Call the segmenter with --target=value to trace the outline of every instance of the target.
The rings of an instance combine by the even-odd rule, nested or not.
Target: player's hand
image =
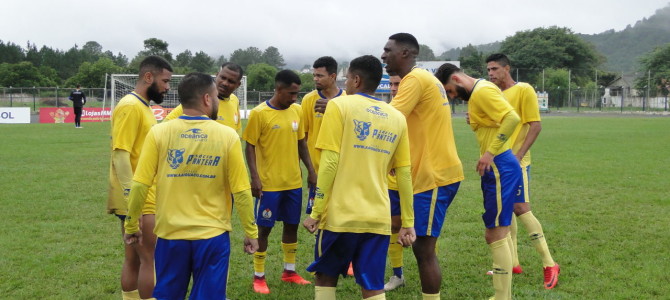
[[[261,182],[259,178],[253,178],[252,176],[251,184],[251,188],[252,196],[256,198],[261,198],[262,196],[262,186]]]
[[[130,234],[124,234],[124,242],[128,245],[139,244],[141,243],[142,237],[141,230],[137,232]]]
[[[522,160],[524,155],[517,154],[516,156],[515,154],[515,156],[519,162],[520,164]]]
[[[314,111],[318,113],[325,113],[326,108],[328,101],[327,99],[318,99],[315,103]]]
[[[398,237],[398,243],[402,245],[404,247],[408,247],[412,245],[415,241],[416,240],[416,236],[415,229],[412,227],[407,228],[403,227],[399,230]]]
[[[258,241],[257,239],[253,239],[251,238],[245,237],[244,242],[244,252],[248,254],[252,254],[255,253],[258,249],[259,248]]]
[[[480,176],[483,176],[485,172],[490,171],[491,169],[491,165],[493,161],[493,154],[487,151],[482,155],[482,156],[478,162],[477,167],[477,169],[476,169]]]
[[[307,182],[308,180],[308,186],[310,189],[315,188],[316,188],[317,178],[317,174],[312,169],[312,171],[308,173]]]
[[[466,124],[470,124],[470,121],[469,114],[470,113],[466,112],[465,115]]]
[[[319,221],[314,219],[310,217],[308,217],[304,220],[303,225],[310,233],[314,233],[317,229],[318,227]]]

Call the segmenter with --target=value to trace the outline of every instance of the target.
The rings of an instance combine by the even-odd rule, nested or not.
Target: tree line
[[[269,91],[273,89],[274,74],[285,65],[284,58],[276,47],[270,46],[263,50],[253,46],[233,51],[228,58],[222,55],[215,59],[203,51],[193,52],[187,49],[175,56],[169,51],[167,42],[157,38],[144,39],[144,48],[131,61],[122,53],[115,54],[110,51],[103,51],[103,47],[95,41],[89,41],[81,47],[75,46],[65,51],[44,46],[39,49],[28,41],[26,49],[14,43],[0,41],[0,86],[28,87],[33,86],[62,86],[71,87],[79,83],[84,87],[103,87],[106,73],[135,73],[141,60],[148,55],[160,55],[173,64],[176,74],[184,74],[194,71],[216,73],[220,65],[229,60],[242,66],[247,76],[247,90]],[[490,48],[479,49],[471,44],[458,50],[458,57],[448,57],[455,52],[446,52],[437,57],[428,45],[420,44],[419,61],[448,60],[458,60],[465,72],[475,77],[487,78],[485,58],[493,52],[503,52],[512,59],[512,71],[518,80],[530,83],[539,90],[547,91],[571,88],[600,89],[617,78],[619,74],[601,70],[606,58],[593,45],[568,28],[554,26],[517,32],[499,43],[499,51],[492,43]],[[641,56],[639,73],[645,75],[636,80],[635,87],[645,90],[649,84],[650,96],[667,95],[670,84],[670,43]],[[302,91],[311,91],[314,87],[311,73],[300,74],[303,83]]]

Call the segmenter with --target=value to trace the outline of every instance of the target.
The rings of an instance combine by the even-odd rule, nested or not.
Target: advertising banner
[[[40,108],[40,123],[74,123],[75,115],[72,107],[51,107],[49,108]],[[110,108],[94,108],[84,107],[82,113],[81,122],[93,122],[110,121],[111,117],[111,112]],[[173,108],[164,108],[158,105],[153,105],[151,107],[155,117],[158,121],[162,121]],[[28,122],[29,124],[29,117]]]
[[[15,124],[26,124],[30,123],[30,107],[0,107],[0,123]]]

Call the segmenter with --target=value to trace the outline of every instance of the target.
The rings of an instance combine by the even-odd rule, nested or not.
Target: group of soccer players
[[[354,275],[365,299],[385,299],[385,293],[404,284],[402,248],[411,246],[417,262],[423,299],[439,299],[442,278],[437,256],[437,242],[449,207],[464,177],[454,140],[449,99],[469,101],[467,118],[480,146],[480,158],[477,165],[484,201],[485,238],[493,256],[492,276],[496,299],[512,299],[512,273],[522,273],[516,252],[516,222],[513,213],[522,221],[544,263],[544,288],[555,288],[560,270],[550,254],[540,224],[529,209],[530,148],[541,130],[537,99],[532,86],[512,80],[509,59],[500,53],[486,59],[490,81],[470,77],[453,64],[443,64],[434,75],[415,66],[420,44],[412,34],[400,33],[390,36],[380,55],[390,79],[393,98],[389,104],[374,96],[383,73],[381,60],[369,54],[352,60],[347,69],[345,91],[336,86],[337,61],[325,55],[312,64],[316,89],[296,104],[301,82],[296,73],[286,69],[275,74],[275,95],[252,110],[242,138],[247,144],[242,151],[239,101],[233,93],[240,84],[244,71],[234,63],[225,63],[215,78],[199,72],[186,75],[179,85],[180,105],[158,126],[149,106],[150,99],[159,104],[168,90],[173,68],[162,58],[150,56],[140,64],[140,75],[134,91],[123,98],[112,113],[112,150],[108,212],[120,217],[126,252],[120,280],[124,299],[184,299],[192,276],[191,299],[226,299],[232,210],[234,204],[245,234],[244,251],[253,255],[253,293],[270,294],[265,277],[268,238],[276,221],[282,221],[283,281],[298,284],[312,284],[296,272],[297,233],[302,213],[302,161],[308,174],[309,200],[302,225],[316,236],[313,261],[306,269],[314,274],[316,299],[335,299],[339,275]],[[387,284],[383,284],[387,251],[394,271]]]

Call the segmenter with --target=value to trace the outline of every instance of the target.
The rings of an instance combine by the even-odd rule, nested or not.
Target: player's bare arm
[[[245,155],[246,157],[251,179],[251,186],[252,196],[258,198],[262,197],[262,184],[257,170],[256,159],[256,155],[255,146],[247,142],[245,149]]]

